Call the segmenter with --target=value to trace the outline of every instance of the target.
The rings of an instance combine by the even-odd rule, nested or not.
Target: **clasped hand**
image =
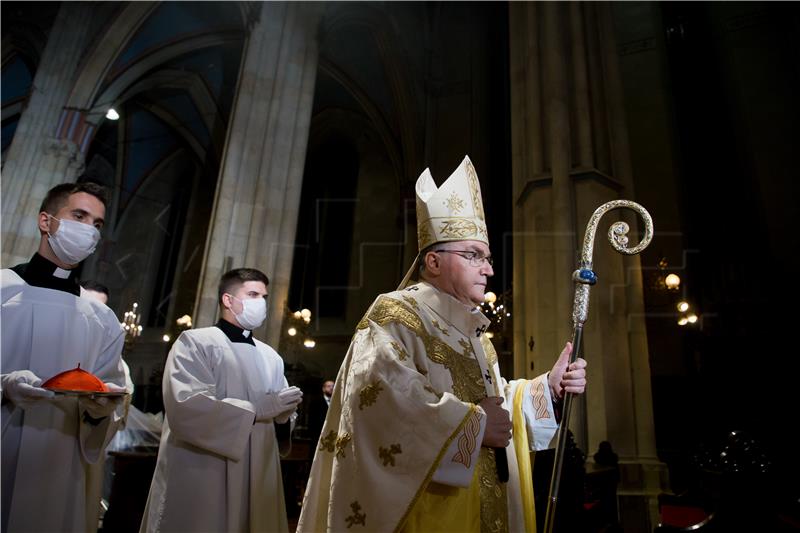
[[[512,425],[509,414],[502,406],[505,398],[499,397],[486,397],[479,404],[486,415],[487,419],[483,437],[482,446],[497,448],[505,448],[510,441]]]
[[[273,419],[279,423],[285,423],[296,410],[302,399],[302,392],[297,386],[290,386],[276,392],[268,392],[254,403],[256,411],[256,421],[261,422],[269,421]]]

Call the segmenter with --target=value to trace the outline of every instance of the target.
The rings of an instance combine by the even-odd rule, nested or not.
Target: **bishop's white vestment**
[[[378,297],[360,323],[336,380],[335,391],[315,455],[297,532],[486,531],[535,531],[529,451],[548,448],[557,427],[546,376],[508,383],[500,376],[496,352],[484,334],[489,321],[483,314],[424,282]],[[513,440],[506,449],[510,478],[507,484],[498,482],[493,449],[481,447],[486,418],[478,403],[490,393],[505,397],[504,407],[510,410],[514,429]]]
[[[2,511],[3,531],[86,531],[97,532],[96,514],[87,517],[87,490],[86,475],[89,465],[104,459],[104,449],[115,433],[122,415],[122,402],[115,413],[98,421],[89,421],[80,407],[82,400],[72,396],[58,396],[54,399],[38,401],[22,409],[4,397],[2,403]],[[120,357],[124,341],[123,331],[113,311],[101,303],[59,290],[30,285],[12,270],[2,269],[2,310],[0,318],[2,339],[2,374],[20,370],[30,370],[44,381],[57,374],[78,367],[94,374],[103,381],[125,387],[125,379]],[[41,266],[44,261],[39,255],[30,265]]]
[[[221,319],[217,326],[185,331],[176,340],[167,359],[163,380],[165,417],[156,468],[141,528],[142,532],[166,531],[209,532],[288,532],[288,527],[283,494],[279,452],[273,421],[255,422],[254,401],[266,393],[279,391],[287,386],[282,359],[271,347],[250,337],[249,333]]]

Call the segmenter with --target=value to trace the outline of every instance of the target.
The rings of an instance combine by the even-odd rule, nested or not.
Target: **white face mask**
[[[265,298],[241,299],[234,297],[232,294],[231,297],[240,301],[244,307],[240,314],[233,313],[242,328],[246,330],[253,330],[261,326],[267,317],[267,307]]]
[[[94,252],[100,238],[100,233],[97,228],[92,225],[65,219],[58,219],[51,215],[47,216],[59,221],[59,226],[53,234],[48,233],[48,241],[52,250],[58,259],[64,263],[70,265],[78,264]]]

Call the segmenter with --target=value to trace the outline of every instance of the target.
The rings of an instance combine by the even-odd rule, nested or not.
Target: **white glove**
[[[19,370],[6,374],[2,375],[2,393],[4,397],[19,407],[24,409],[32,404],[32,403],[46,399],[51,399],[55,396],[54,392],[38,387],[43,381],[32,372],[28,370]]]
[[[302,391],[294,386],[284,388],[278,392],[273,392],[267,393],[261,398],[254,403],[256,410],[256,421],[262,422],[271,420],[281,415],[286,412],[290,414],[302,400]]]
[[[108,396],[88,396],[79,398],[79,408],[83,413],[84,411],[93,419],[101,419],[111,415],[124,400],[125,396],[106,397]],[[105,384],[110,392],[126,392],[126,389],[113,383],[106,382]]]
[[[274,421],[280,424],[284,424],[288,422],[292,417],[296,417],[295,413],[296,413],[298,407],[301,402],[296,403],[292,407],[276,416]]]

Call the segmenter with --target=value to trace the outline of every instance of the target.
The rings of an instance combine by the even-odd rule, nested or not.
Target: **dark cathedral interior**
[[[79,179],[99,183],[111,192],[101,242],[80,268],[79,277],[108,287],[108,307],[129,326],[122,355],[130,370],[137,421],[123,429],[128,441],[108,450],[99,531],[138,531],[158,452],[164,363],[175,339],[185,330],[217,322],[217,283],[222,272],[245,265],[261,269],[270,278],[267,322],[253,333],[280,353],[288,382],[305,392],[289,447],[282,448],[281,471],[289,526],[295,528],[319,435],[312,417],[324,381],[335,379],[357,326],[377,295],[393,291],[417,254],[414,182],[427,167],[440,184],[467,154],[479,175],[494,265],[484,306],[504,377],[531,379],[549,369],[571,329],[572,278],[589,215],[603,202],[627,198],[647,208],[655,228],[652,243],[634,259],[616,255],[604,238],[613,213],[601,222],[595,248],[597,276],[581,356],[588,360],[586,396],[576,402],[564,466],[562,531],[800,531],[800,486],[798,479],[796,360],[784,321],[793,319],[794,253],[800,246],[797,228],[800,67],[800,10],[796,2],[4,2],[2,8],[2,267],[27,262],[39,242],[34,216],[45,192],[54,185]],[[544,515],[553,454],[539,451],[533,477],[538,519]]]

